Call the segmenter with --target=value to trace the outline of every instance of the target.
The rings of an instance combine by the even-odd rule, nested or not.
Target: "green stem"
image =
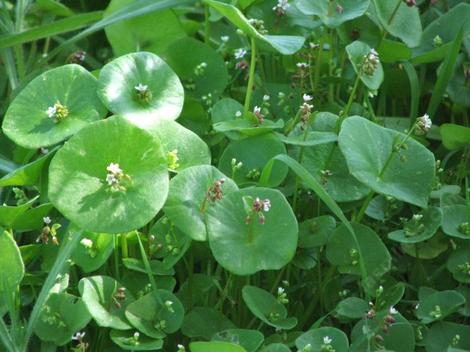
[[[128,247],[127,238],[127,234],[123,233],[122,235],[121,233],[121,248],[122,258],[128,258]]]
[[[138,241],[142,259],[145,269],[149,279],[151,286],[152,284],[152,288],[156,293],[157,291],[157,285],[154,277],[153,274],[145,249],[140,238],[140,234],[136,232],[136,234]],[[159,295],[155,295],[155,296],[161,305],[162,304],[161,299]]]
[[[322,36],[321,35],[318,49],[318,53],[315,64],[314,76],[313,80],[312,89],[313,94],[314,94],[318,93],[316,92],[320,77],[322,59],[324,42],[324,37]]]
[[[342,123],[344,120],[348,115],[355,97],[357,90],[359,86],[361,75],[362,74],[358,73],[352,90],[345,108],[341,114],[339,119],[338,120],[336,128],[336,131],[338,134]]]
[[[244,108],[244,112],[247,113],[250,109],[251,99],[254,86],[254,81],[256,62],[256,43],[255,38],[251,38],[251,58],[249,76],[246,95],[245,100]]]

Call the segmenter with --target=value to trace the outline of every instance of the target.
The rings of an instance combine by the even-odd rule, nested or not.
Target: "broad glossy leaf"
[[[410,59],[412,54],[410,49],[404,44],[400,42],[384,39],[380,44],[377,50],[378,51],[381,62],[387,63],[391,63],[399,61],[404,61]]]
[[[139,127],[148,128],[160,120],[175,120],[182,111],[184,95],[183,87],[178,77],[168,64],[156,55],[148,52],[139,52],[125,55],[118,58],[105,65],[100,72],[98,93],[102,101],[113,113],[121,115]],[[140,84],[147,86],[148,100],[141,99],[136,88]]]
[[[332,233],[336,227],[336,220],[332,216],[326,215],[321,216],[307,220],[299,224],[299,242],[298,244],[299,248],[311,248],[325,245]]]
[[[52,161],[49,170],[49,196],[52,202],[62,214],[82,228],[90,231],[114,233],[131,231],[148,223],[164,205],[168,190],[168,182],[167,161],[161,147],[161,142],[134,125],[121,118],[114,117],[91,125],[77,134],[57,152]],[[131,179],[123,178],[121,185],[125,187],[125,191],[113,190],[106,181],[108,165],[115,162]]]
[[[256,330],[240,329],[230,329],[219,332],[212,337],[212,341],[220,341],[233,343],[241,346],[248,352],[253,352],[257,351],[264,341],[264,337],[262,333]]]
[[[452,274],[455,280],[460,282],[470,284],[470,250],[467,246],[467,248],[460,248],[451,253],[447,261],[447,268]]]
[[[79,245],[75,249],[71,258],[75,264],[77,264],[85,273],[89,273],[98,269],[106,262],[113,251],[114,247],[114,236],[106,233],[99,233],[84,231],[81,233],[82,239]]]
[[[359,41],[355,41],[346,47],[346,51],[355,71],[358,76],[359,74],[361,80],[369,89],[373,90],[377,90],[383,82],[384,78],[384,73],[383,68],[380,62],[379,62],[377,67],[374,71],[372,75],[369,75],[363,71],[362,67],[364,62],[365,57],[371,52],[372,48],[365,43]]]
[[[260,351],[263,352],[291,352],[291,350],[284,344],[278,343],[274,343],[268,345]]]
[[[308,15],[314,15],[319,16],[322,21],[326,26],[336,28],[344,22],[354,19],[363,15],[369,7],[370,0],[341,0],[337,1],[323,0],[312,1],[308,0],[298,0],[295,5],[304,13]]]
[[[407,7],[406,3],[400,0],[391,0],[387,1],[377,0],[373,0],[379,21],[388,33],[400,39],[409,47],[415,47],[419,45],[421,38],[422,32],[421,19],[420,21],[419,8],[416,6]]]
[[[86,326],[91,319],[91,317],[86,307],[81,298],[65,293],[52,293],[41,310],[40,316],[34,330],[35,334],[43,341],[50,341],[60,346],[70,342],[72,336]]]
[[[215,131],[220,132],[226,134],[228,138],[239,139],[245,137],[249,137],[266,134],[274,130],[278,130],[283,128],[284,124],[283,120],[272,121],[270,120],[265,120],[260,126],[258,123],[246,118],[236,118],[238,119],[229,120],[215,123],[213,127]]]
[[[337,352],[345,352],[349,351],[349,342],[347,337],[345,333],[338,329],[333,327],[324,327],[320,328],[314,329],[308,331],[303,334],[297,339],[295,343],[297,348],[301,351],[308,345],[312,346],[312,351],[316,350],[320,351],[323,349],[322,346],[325,345],[325,339],[327,338],[331,339],[331,347]]]
[[[186,34],[182,27],[181,23],[175,13],[171,10],[165,10],[161,11],[156,11],[134,18],[127,20],[105,27],[105,31],[106,35],[115,55],[118,56],[137,51],[147,51],[159,54],[170,44],[175,41],[186,36]],[[133,2],[133,0],[112,0],[109,4],[104,14],[104,19],[122,9]]]
[[[443,209],[442,229],[445,234],[449,236],[465,239],[470,239],[470,210],[469,206],[465,205],[452,205],[448,206],[444,206]]]
[[[423,259],[430,259],[437,258],[441,254],[447,250],[449,244],[448,240],[444,235],[439,232],[438,233],[429,239],[429,240],[422,242],[411,244],[402,243],[401,247],[404,253],[413,257]]]
[[[440,132],[442,139],[443,144],[447,149],[452,150],[459,149],[467,145],[470,145],[470,128],[455,124],[447,123],[440,126]]]
[[[189,338],[202,338],[208,340],[217,332],[235,328],[235,326],[227,317],[217,310],[213,308],[196,307],[185,316],[182,328],[182,333]]]
[[[22,258],[17,244],[10,233],[0,228],[0,265],[2,269],[0,273],[0,302],[4,303],[5,297],[8,293],[14,292],[24,276],[25,270]]]
[[[237,185],[215,167],[208,165],[201,165],[192,167],[182,171],[171,180],[169,195],[164,208],[164,212],[173,223],[185,234],[192,239],[204,242],[207,238],[205,219],[206,214],[209,209],[216,205],[217,200],[213,201],[208,198],[208,192],[217,180],[226,179],[220,188],[225,196],[239,189]]]
[[[338,303],[335,310],[338,315],[343,318],[358,319],[362,318],[368,312],[369,308],[368,302],[362,299],[355,297],[348,297]]]
[[[276,135],[280,140],[286,144],[302,146],[311,146],[329,143],[337,141],[337,135],[332,132],[323,132],[311,131],[304,135],[286,136],[280,133],[276,133]]]
[[[246,350],[241,346],[233,343],[217,341],[215,342],[192,342],[189,347],[191,352],[246,352]]]
[[[467,324],[459,324],[451,322],[438,322],[433,324],[428,332],[425,336],[424,343],[425,343],[426,351],[431,352],[437,352],[446,351],[448,347],[452,345],[452,344],[457,334],[460,338],[455,348],[460,348],[465,351],[470,349],[470,326]]]
[[[0,226],[8,228],[12,227],[16,220],[20,218],[24,213],[30,209],[35,201],[36,201],[37,197],[25,203],[17,206],[0,205]]]
[[[231,176],[236,183],[241,185],[252,184],[256,184],[264,167],[269,160],[277,155],[288,153],[283,143],[273,134],[265,134],[259,136],[233,141],[227,146],[220,158],[219,165],[220,170],[226,174]],[[274,166],[269,182],[269,186],[279,186],[287,175],[288,170],[286,166],[278,164]],[[242,163],[241,168],[236,170],[232,176],[232,159]]]
[[[150,337],[155,338],[163,338],[168,334],[176,332],[182,326],[184,315],[184,309],[181,303],[173,293],[163,290],[158,290],[151,292],[131,303],[127,306],[125,314],[130,323],[141,332]]]
[[[421,207],[426,207],[434,180],[435,168],[435,162],[434,155],[420,143],[411,138],[406,141],[406,149],[402,148],[394,153],[386,168],[385,165],[392,152],[394,145],[405,138],[404,134],[380,126],[359,116],[348,117],[343,123],[339,137],[339,145],[345,156],[350,171],[352,175],[375,191]]]
[[[24,147],[31,149],[54,145],[73,135],[90,123],[105,117],[106,110],[96,94],[97,82],[95,77],[79,65],[72,64],[62,66],[45,72],[30,82],[16,97],[10,105],[4,118],[2,127],[5,134],[16,143]],[[67,108],[68,114],[64,120],[56,123],[48,114],[48,108],[53,107],[57,102]]]
[[[465,302],[465,298],[459,292],[452,290],[447,290],[433,293],[425,298],[420,299],[418,308],[416,312],[417,317],[425,324],[428,324],[438,320],[442,320],[449,315],[457,311]]]
[[[164,344],[163,340],[159,339],[153,339],[148,337],[141,334],[136,341],[135,336],[135,331],[129,331],[111,330],[110,336],[112,341],[117,345],[124,350],[131,351],[153,351],[162,349]]]
[[[167,265],[162,261],[153,259],[149,261],[150,269],[153,275],[163,276],[170,275],[174,275],[174,270],[171,266]],[[141,273],[147,273],[147,270],[145,266],[143,261],[135,258],[123,258],[123,264],[127,269]]]
[[[234,6],[219,1],[211,0],[203,0],[209,5],[218,11],[237,27],[247,35],[254,38],[276,50],[283,55],[292,55],[302,48],[305,40],[304,38],[299,36],[277,35],[262,35],[252,26],[242,12]]]
[[[126,290],[124,299],[120,298],[118,294],[118,290],[123,287],[119,282],[112,278],[107,276],[84,277],[79,281],[78,288],[83,301],[92,317],[100,327],[108,327],[119,330],[127,330],[131,328],[124,315],[127,305],[134,301],[132,294]]]
[[[434,207],[429,207],[414,216],[421,216],[422,218],[418,220],[413,217],[405,223],[403,229],[394,231],[388,234],[389,238],[395,241],[403,243],[418,243],[427,240],[433,236],[441,225],[442,217],[442,212],[440,208]]]
[[[265,323],[278,329],[287,330],[294,328],[297,324],[297,318],[293,317],[287,317],[288,313],[286,307],[273,296],[272,294],[265,290],[257,287],[248,285],[243,287],[242,292],[243,299],[248,308],[254,315]]]
[[[230,193],[208,210],[207,215],[207,228],[210,247],[215,258],[222,267],[238,275],[248,275],[263,270],[274,270],[279,269],[288,263],[293,258],[297,246],[298,228],[297,221],[289,204],[282,193],[275,189],[261,188],[249,188]],[[272,208],[267,212],[263,212],[265,219],[265,223],[261,225],[257,214],[251,214],[249,224],[245,223],[248,215],[245,208],[247,196],[254,200],[258,197],[262,200],[269,199]]]
[[[53,205],[50,203],[45,203],[33,208],[30,208],[21,214],[22,215],[17,216],[11,226],[14,230],[19,232],[23,232],[42,229],[44,225],[44,217],[48,216],[52,209],[53,209]]]
[[[466,58],[465,54],[461,53],[458,57],[454,69],[452,76],[451,76],[447,86],[447,92],[451,100],[456,104],[461,105],[464,107],[470,107],[470,88],[467,84],[464,72],[465,72]],[[470,26],[469,28],[469,34],[470,32]],[[457,136],[458,139],[461,136]],[[470,36],[467,37],[470,39]]]

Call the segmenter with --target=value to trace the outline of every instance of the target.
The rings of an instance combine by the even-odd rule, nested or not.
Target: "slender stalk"
[[[6,348],[8,352],[17,352],[18,350],[16,346],[15,346],[13,342],[10,334],[8,328],[3,319],[0,319],[0,340],[5,348]]]
[[[391,24],[403,1],[402,0],[398,0],[398,1],[395,8],[394,9],[387,23],[389,25]]]
[[[124,233],[120,235],[121,243],[121,248],[122,258],[128,258],[128,247],[127,238],[127,234]]]
[[[338,120],[338,126],[336,127],[340,127],[342,122],[348,115],[355,97],[358,88],[360,83],[361,75],[362,74],[358,73],[351,92],[350,96],[349,96],[347,104],[340,117]],[[336,129],[339,131],[339,128]]]
[[[255,71],[256,65],[256,43],[255,38],[251,38],[251,58],[249,76],[246,95],[245,100],[244,108],[244,112],[247,113],[250,109],[251,99],[254,86]]]
[[[153,290],[156,291],[157,289],[157,285],[154,277],[153,274],[146,252],[141,240],[139,233],[136,233],[136,234],[138,241],[142,259],[144,266]]]
[[[321,35],[318,49],[318,53],[315,64],[314,76],[312,86],[312,90],[313,94],[317,94],[317,88],[320,78],[321,67],[323,51],[324,41],[324,37],[322,36]]]

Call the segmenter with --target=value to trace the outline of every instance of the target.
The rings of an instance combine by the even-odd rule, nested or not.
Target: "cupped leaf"
[[[16,97],[9,107],[4,118],[2,127],[5,134],[16,143],[24,147],[31,149],[54,145],[73,135],[88,124],[105,116],[106,110],[98,97],[96,90],[98,85],[95,77],[79,65],[72,64],[62,66],[45,72],[30,82]]]
[[[339,137],[339,145],[346,159],[351,174],[359,180],[378,193],[388,195],[409,203],[422,207],[426,207],[433,183],[435,171],[435,160],[433,154],[421,144],[410,137],[399,151],[394,151],[396,144],[401,144],[405,137],[402,133],[382,127],[364,118],[357,116],[348,117],[343,123]]]
[[[459,248],[450,255],[447,262],[447,268],[452,274],[455,280],[460,282],[470,284],[470,248]]]
[[[466,205],[449,205],[442,208],[443,212],[442,229],[445,234],[449,236],[465,239],[470,239],[470,207]]]
[[[226,148],[220,158],[219,167],[221,171],[229,175],[231,174],[234,181],[241,185],[246,184],[255,184],[259,179],[261,172],[268,161],[276,155],[287,153],[285,146],[274,134],[265,134],[259,136],[233,141]],[[278,164],[274,166],[270,177],[269,186],[273,187],[279,185],[284,180],[287,175],[288,170],[286,166]],[[242,163],[241,167],[233,170],[232,160],[235,159],[237,165],[240,161]]]
[[[264,337],[262,333],[256,330],[240,329],[230,329],[219,332],[212,337],[212,341],[220,341],[233,343],[241,346],[248,352],[253,352],[257,351],[264,341]]]
[[[303,37],[286,35],[262,35],[250,24],[248,19],[243,14],[241,11],[232,5],[213,0],[203,0],[209,5],[219,12],[247,35],[260,41],[261,42],[266,44],[280,53],[284,55],[292,55],[302,48],[305,40]]]
[[[428,324],[438,320],[442,320],[449,315],[457,311],[465,302],[465,297],[458,292],[453,290],[447,290],[433,293],[420,300],[419,305],[416,311],[416,315],[424,324]]]
[[[298,226],[295,216],[289,204],[282,193],[274,189],[262,188],[249,188],[230,193],[208,210],[207,215],[207,228],[210,247],[215,258],[222,267],[238,275],[248,275],[263,270],[272,270],[279,269],[288,263],[293,258],[297,246]],[[268,200],[271,205],[269,211],[254,212],[252,203],[258,199],[262,201]]]
[[[173,121],[159,121],[148,131],[153,135],[158,137],[162,144],[162,148],[167,158],[168,168],[174,172],[179,172],[187,168],[192,166],[211,163],[211,157],[209,148],[205,142],[194,132]]]
[[[235,325],[224,315],[219,311],[213,308],[196,307],[189,313],[185,316],[182,328],[182,333],[189,338],[194,338],[199,337],[208,340],[210,340],[213,335],[220,331],[223,331],[229,329],[234,329]]]
[[[114,117],[89,126],[76,135],[57,152],[52,161],[49,170],[49,196],[53,204],[70,220],[84,229],[95,232],[117,233],[131,231],[148,223],[163,206],[168,190],[167,160],[162,151],[161,142],[136,126],[121,118]],[[107,169],[112,163],[117,164],[123,174],[115,187],[105,180],[108,173]]]
[[[278,329],[287,330],[294,328],[297,324],[297,318],[293,317],[287,317],[288,313],[286,307],[276,298],[272,294],[265,290],[257,287],[248,285],[243,287],[242,292],[243,299],[248,308],[254,315],[265,323]]]
[[[124,287],[119,282],[108,276],[94,276],[84,278],[80,280],[78,287],[82,299],[92,317],[100,327],[108,327],[119,330],[127,330],[131,328],[125,317],[125,311],[128,304],[134,301],[132,294],[126,291]]]
[[[215,182],[221,182],[220,188],[223,197],[239,189],[235,183],[216,168],[209,165],[201,165],[185,169],[173,178],[170,183],[170,189],[168,198],[165,204],[164,211],[168,218],[185,234],[194,240],[205,241],[207,238],[205,219],[206,214],[209,209],[215,206],[218,201],[215,197]]]
[[[337,352],[345,352],[349,351],[349,342],[347,336],[341,330],[331,327],[324,327],[320,328],[314,329],[308,331],[297,338],[295,342],[296,346],[300,351],[304,350],[306,346],[310,345],[312,351],[316,351],[327,350],[325,346],[330,345],[330,350],[333,350]]]
[[[445,147],[450,150],[454,150],[459,149],[468,145],[470,145],[470,128],[465,126],[455,124],[447,123],[440,126],[440,133],[442,138],[442,142]]]
[[[378,19],[387,32],[400,39],[409,47],[415,47],[419,45],[421,40],[422,30],[421,22],[419,12],[419,8],[416,6],[407,6],[405,2],[401,0],[388,0],[390,1],[373,0]]]
[[[371,0],[340,0],[336,1],[324,0],[311,1],[307,0],[297,0],[296,5],[300,11],[308,15],[314,15],[319,16],[321,20],[326,26],[334,28],[338,27],[343,23],[361,16],[365,13],[369,6]]]
[[[111,330],[110,336],[112,341],[117,345],[124,350],[129,351],[152,351],[159,350],[163,348],[163,340],[159,339],[154,339],[144,336],[140,335],[136,338],[135,332],[129,331]]]
[[[403,229],[394,231],[388,234],[388,237],[392,240],[403,243],[418,243],[427,240],[433,236],[441,225],[442,217],[442,212],[440,208],[434,207],[430,207],[417,214],[413,215],[413,217],[404,223]]]
[[[76,247],[71,258],[75,264],[76,264],[86,273],[94,271],[98,269],[106,262],[113,251],[114,247],[114,238],[112,235],[104,233],[98,233],[86,231],[83,231],[81,235],[82,238],[79,246]]]
[[[372,48],[365,43],[359,41],[355,41],[346,47],[346,51],[355,71],[360,77],[361,81],[371,90],[377,90],[380,86],[384,79],[384,73],[383,68],[380,62],[378,62],[377,67],[373,70],[372,75],[364,71],[363,66],[364,62],[366,58],[371,52]]]
[[[148,128],[160,120],[175,120],[182,111],[184,95],[183,87],[178,77],[168,64],[156,55],[148,52],[139,52],[125,55],[118,58],[105,65],[100,72],[98,93],[103,102],[113,113],[121,115],[139,127]]]
[[[57,345],[61,346],[69,342],[72,336],[86,326],[91,319],[91,316],[82,300],[78,297],[65,293],[52,293],[49,297],[42,309],[37,323],[34,329],[35,334],[43,341],[48,341],[53,342]]]
[[[175,332],[180,328],[183,322],[184,314],[184,309],[181,303],[173,293],[165,290],[156,290],[142,297],[128,305],[125,312],[126,317],[132,325],[141,332],[150,337],[155,338],[163,338],[168,334]]]
[[[194,342],[190,344],[190,351],[193,352],[248,352],[241,346],[233,343],[217,341],[215,342]]]

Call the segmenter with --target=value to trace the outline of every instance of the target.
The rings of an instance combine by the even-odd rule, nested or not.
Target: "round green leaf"
[[[299,224],[299,242],[298,244],[299,248],[310,248],[322,246],[326,244],[329,238],[336,227],[336,220],[331,216],[327,215],[323,215],[312,219],[307,220]]]
[[[368,302],[362,299],[355,297],[349,297],[340,301],[336,307],[336,312],[339,316],[343,318],[358,319],[362,318],[366,314],[369,309]]]
[[[282,193],[274,189],[260,188],[248,188],[228,194],[208,210],[207,227],[209,242],[213,255],[222,267],[238,275],[249,275],[261,270],[274,270],[279,269],[288,263],[293,258],[297,245],[298,225],[292,209]],[[247,216],[246,201],[247,197],[265,199],[269,199],[271,206],[269,212],[264,212],[265,224],[260,223],[256,214],[251,216],[251,221],[247,225],[246,220]]]
[[[443,207],[443,213],[442,228],[444,233],[449,236],[465,239],[470,239],[470,210],[468,206],[464,205],[452,205]]]
[[[274,134],[264,134],[255,137],[247,138],[231,142],[224,151],[220,159],[219,164],[220,170],[228,175],[232,175],[232,177],[237,184],[253,184],[257,182],[264,167],[271,159],[277,155],[287,153],[285,146]],[[273,187],[279,185],[286,177],[288,169],[284,164],[276,163],[272,169],[269,185]],[[236,159],[237,163],[241,162],[242,166],[233,173],[232,170],[232,159]]]
[[[168,334],[175,332],[181,327],[184,316],[184,309],[181,303],[173,293],[165,290],[158,290],[150,293],[129,304],[126,309],[125,313],[126,317],[133,326],[146,335],[153,338],[163,338]]]
[[[120,330],[127,330],[131,328],[125,317],[125,311],[128,304],[134,301],[132,294],[126,291],[124,299],[120,298],[118,290],[123,287],[119,282],[108,276],[94,276],[84,278],[79,281],[78,288],[83,301],[91,315],[98,325],[102,327],[108,327]]]
[[[327,344],[324,343],[331,339],[330,345],[335,352],[345,352],[349,351],[349,344],[347,336],[340,330],[332,327],[324,327],[320,328],[314,329],[308,331],[297,338],[295,343],[297,348],[301,351],[307,346],[310,345],[312,351],[316,351],[325,350],[321,347]]]
[[[112,341],[117,345],[124,350],[135,351],[153,351],[162,349],[163,345],[163,340],[159,339],[154,339],[140,335],[136,340],[135,332],[131,331],[127,331],[111,330],[110,336]]]
[[[220,341],[233,343],[241,346],[248,352],[253,352],[257,351],[264,341],[264,337],[262,333],[256,330],[238,329],[229,329],[216,333],[212,338],[213,341]]]
[[[455,347],[456,348],[461,348],[465,351],[470,348],[470,326],[467,324],[459,324],[451,322],[438,322],[433,324],[425,336],[425,347],[427,352],[437,352],[446,351],[451,352],[452,350],[447,348],[452,345],[456,335],[460,337],[459,341]],[[461,352],[462,350],[458,350],[454,352]]]
[[[3,132],[16,143],[24,147],[31,149],[54,145],[73,135],[89,123],[104,118],[106,110],[96,94],[97,82],[95,77],[81,66],[73,64],[59,67],[45,72],[30,82],[16,97],[9,107],[3,121]],[[53,107],[57,102],[67,108],[68,114],[62,121],[56,122],[48,115],[48,108]]]
[[[314,15],[319,16],[322,21],[326,26],[335,28],[342,24],[342,23],[353,19],[362,16],[368,8],[371,0],[339,0],[334,2],[329,0],[319,0],[315,1],[303,0],[298,0],[296,4],[300,11],[308,15]]]
[[[17,244],[10,233],[0,228],[0,266],[2,269],[0,273],[0,302],[4,301],[8,293],[15,292],[17,287],[23,278],[25,270],[22,258]]]
[[[427,240],[433,236],[441,225],[442,217],[442,212],[440,208],[434,207],[430,207],[415,215],[404,224],[404,228],[400,230],[394,231],[388,234],[388,238],[395,241],[403,243],[418,243]],[[415,216],[421,216],[422,218],[418,220]]]
[[[216,341],[217,342],[194,342],[190,344],[190,351],[193,352],[246,352],[246,350],[241,346],[233,343]]]
[[[459,149],[466,146],[466,145],[470,145],[470,127],[461,126],[456,124],[447,123],[440,126],[440,133],[442,137],[442,143],[447,149],[452,150]]]
[[[106,262],[113,251],[114,247],[114,238],[112,235],[104,233],[99,233],[84,231],[81,235],[82,239],[79,245],[75,249],[71,257],[74,263],[78,265],[85,273],[89,273],[98,269]]]
[[[223,331],[229,329],[234,329],[235,325],[224,315],[220,311],[213,308],[195,307],[190,313],[185,316],[182,328],[182,331],[184,335],[190,338],[202,338],[208,340],[210,340],[213,335],[220,331]]]
[[[418,308],[416,311],[416,315],[424,324],[428,324],[438,320],[442,320],[447,316],[457,311],[465,302],[465,297],[458,292],[453,290],[448,290],[444,291],[436,292],[420,300]]]
[[[289,330],[293,328],[297,325],[297,318],[293,317],[287,317],[288,312],[284,305],[266,290],[253,286],[247,286],[249,285],[243,287],[242,292],[243,299],[248,308],[254,315],[265,323],[278,329]]]
[[[164,208],[165,214],[181,231],[194,240],[203,241],[207,240],[206,226],[204,221],[207,211],[214,206],[219,201],[212,202],[208,197],[208,192],[215,182],[221,179],[226,179],[221,187],[224,196],[239,189],[232,180],[228,178],[215,167],[208,165],[201,165],[188,168],[182,171],[171,180],[169,195]]]
[[[105,65],[100,72],[98,93],[104,104],[114,113],[122,116],[138,126],[144,128],[150,127],[160,120],[175,120],[181,112],[183,105],[184,93],[182,85],[174,71],[160,58],[154,54],[147,52],[139,52],[125,55],[118,58]],[[140,99],[137,88],[140,84],[146,86],[149,95],[148,100]]]
[[[166,159],[162,151],[160,142],[139,128],[120,118],[114,117],[94,124],[82,130],[60,149],[52,160],[49,170],[49,196],[53,204],[70,220],[80,227],[89,231],[115,233],[131,231],[148,223],[162,207],[168,193],[168,176]],[[106,183],[107,167],[112,163],[118,163],[123,172],[131,178],[123,178],[122,185],[127,188],[123,191],[113,189]]]
[[[375,70],[371,76],[362,71],[362,67],[364,62],[364,58],[371,52],[371,48],[365,43],[359,41],[355,41],[346,47],[346,51],[355,71],[360,77],[361,81],[371,90],[377,90],[380,86],[384,79],[384,74],[383,67],[379,61],[378,66]]]
[[[465,283],[470,283],[470,248],[459,248],[451,254],[447,262],[447,268],[453,275],[454,279],[460,282]]]
[[[448,240],[439,232],[427,241],[412,244],[404,243],[401,244],[401,247],[404,253],[413,257],[423,259],[432,259],[438,257],[442,253],[447,250],[448,246]]]
[[[406,138],[404,134],[380,126],[364,118],[357,116],[348,117],[343,123],[339,137],[339,145],[346,159],[351,174],[376,192],[394,197],[400,200],[422,207],[426,207],[434,180],[435,170],[435,162],[434,155],[420,143],[411,138],[405,142],[406,147],[394,153],[391,159],[385,168],[384,167],[397,141]]]
[[[41,311],[37,324],[35,325],[34,332],[41,340],[53,342],[57,345],[61,346],[69,342],[74,334],[84,328],[90,322],[91,317],[83,301],[78,297],[65,293],[52,293],[47,300]]]

